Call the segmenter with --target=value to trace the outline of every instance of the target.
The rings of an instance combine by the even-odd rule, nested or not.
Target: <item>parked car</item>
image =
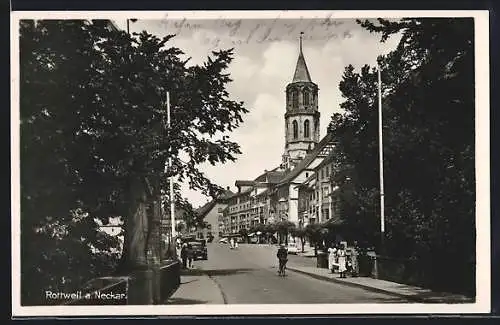
[[[219,243],[228,244],[228,242],[229,242],[227,237],[224,237],[219,239]]]
[[[193,251],[193,256],[194,260],[202,259],[203,260],[207,260],[208,258],[207,248],[205,244],[204,246],[204,241],[192,241],[187,244],[192,247]]]
[[[296,254],[298,253],[298,249],[295,243],[291,242],[289,242],[287,248],[288,254]]]

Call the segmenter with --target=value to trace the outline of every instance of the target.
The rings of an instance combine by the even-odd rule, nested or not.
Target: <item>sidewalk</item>
[[[475,299],[466,296],[455,294],[434,292],[428,289],[418,287],[365,277],[355,277],[339,278],[339,274],[331,274],[329,270],[320,268],[290,265],[286,268],[291,271],[303,274],[315,278],[350,286],[361,288],[375,292],[390,294],[415,302],[424,303],[473,303]]]
[[[314,248],[306,248],[305,247],[304,252],[301,252],[299,247],[299,251],[296,255],[310,258],[316,257],[315,256]]]
[[[208,275],[204,274],[199,270],[194,269],[192,270],[183,270],[181,274],[181,283],[179,287],[169,299],[164,303],[169,304],[180,304],[184,305],[195,304],[225,304],[224,298],[218,285]]]

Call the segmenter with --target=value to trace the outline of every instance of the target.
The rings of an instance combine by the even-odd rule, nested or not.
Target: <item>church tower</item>
[[[319,141],[320,113],[318,110],[318,87],[311,79],[305,60],[302,49],[302,34],[301,32],[299,44],[299,54],[292,82],[287,85],[286,90],[285,134],[285,151],[283,155],[283,167],[292,169],[296,164],[302,160],[309,151],[313,149]]]

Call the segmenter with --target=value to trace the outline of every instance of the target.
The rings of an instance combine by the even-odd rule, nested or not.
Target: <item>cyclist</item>
[[[280,245],[280,248],[278,249],[277,256],[279,263],[279,268],[278,272],[280,275],[284,275],[285,273],[285,268],[287,260],[287,255],[288,253],[284,245]]]

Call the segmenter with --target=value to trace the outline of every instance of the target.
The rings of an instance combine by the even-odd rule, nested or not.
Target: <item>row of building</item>
[[[208,225],[203,232],[205,236],[216,238],[226,235],[237,234],[243,229],[250,229],[258,224],[266,224],[287,220],[294,223],[297,227],[304,227],[309,224],[326,222],[340,222],[341,214],[339,202],[338,187],[333,180],[335,139],[329,133],[320,140],[320,113],[318,109],[318,87],[311,79],[302,50],[302,39],[300,39],[299,54],[292,82],[286,86],[286,108],[284,116],[285,128],[285,146],[281,164],[265,171],[253,180],[235,180],[236,194],[228,188],[223,195],[199,208],[197,212],[202,216]]]

